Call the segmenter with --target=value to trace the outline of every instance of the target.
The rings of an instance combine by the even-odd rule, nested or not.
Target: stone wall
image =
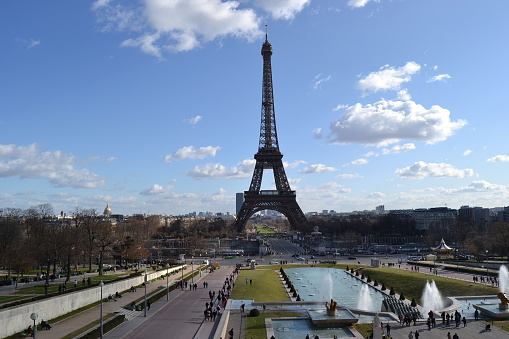
[[[63,294],[55,297],[32,302],[9,308],[0,310],[0,339],[22,331],[34,322],[30,318],[30,314],[34,313],[38,313],[37,325],[43,319],[47,320],[55,318],[100,300],[101,296],[101,288],[98,286]],[[130,289],[130,287],[139,285],[144,282],[144,275],[143,275],[115,282],[105,284],[102,289],[103,298],[105,298],[110,294],[114,294],[118,291],[121,292]],[[157,272],[147,272],[147,279],[150,281],[166,274],[166,270],[162,270]],[[178,270],[183,266],[177,266],[169,270],[170,273],[174,271]]]

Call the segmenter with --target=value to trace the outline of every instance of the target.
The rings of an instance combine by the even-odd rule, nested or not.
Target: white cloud
[[[166,187],[156,184],[154,184],[151,188],[140,191],[140,195],[164,195],[169,193],[173,188],[172,186],[164,186]]]
[[[106,183],[103,177],[86,169],[77,169],[75,166],[75,160],[74,156],[57,151],[52,151],[40,152],[35,144],[31,144],[27,146],[18,146],[10,144],[11,145],[0,145],[0,177],[13,177],[18,176],[23,179],[26,178],[43,178],[48,179],[53,186],[60,187],[87,188],[97,188],[102,186]]]
[[[202,120],[202,116],[198,115],[189,119],[184,120],[184,122],[192,125],[195,125]]]
[[[368,164],[368,160],[363,158],[359,158],[359,159],[354,160],[347,164],[343,165],[344,166],[356,166]]]
[[[487,162],[509,162],[509,156],[507,155],[497,155],[488,159],[487,158]]]
[[[344,173],[346,174],[340,174],[336,176],[337,178],[346,179],[351,179],[362,178],[362,176],[356,173],[351,173],[353,174]]]
[[[407,62],[404,66],[397,68],[391,67],[388,65],[383,66],[378,72],[373,72],[364,78],[358,81],[357,88],[364,92],[369,91],[376,92],[380,90],[398,90],[403,82],[407,82],[411,80],[411,75],[419,72],[421,66],[414,62]]]
[[[314,138],[317,139],[322,139],[323,135],[322,133],[322,129],[321,128],[317,128],[312,131],[313,135]]]
[[[289,20],[294,18],[295,14],[303,10],[303,8],[309,4],[312,0],[280,0],[276,1],[272,0],[254,0],[255,5],[263,9],[271,14],[274,19],[282,19]]]
[[[409,94],[407,89],[403,89],[397,92],[397,98],[400,100],[407,101],[411,99],[411,95]]]
[[[258,28],[260,19],[252,8],[239,9],[239,1],[203,0],[144,0],[138,8],[128,8],[125,3],[113,4],[114,1],[98,1],[91,6],[95,11],[99,22],[104,25],[104,30],[128,30],[136,32],[136,36],[121,43],[123,47],[138,47],[145,53],[162,58],[164,51],[179,52],[189,51],[218,38],[233,37],[253,41],[263,35],[263,31]],[[269,6],[274,15],[284,18],[299,11],[298,2],[286,1],[287,6]]]
[[[165,156],[164,161],[169,162],[178,160],[191,159],[203,159],[207,157],[214,157],[219,149],[221,149],[220,145],[215,147],[211,146],[201,147],[198,149],[194,149],[194,146],[186,146],[171,154]]]
[[[473,151],[468,149],[464,151],[462,155],[465,156],[467,156],[471,154],[472,152]]]
[[[434,104],[429,110],[412,101],[390,101],[382,100],[376,103],[364,106],[359,103],[346,109],[340,118],[330,124],[331,133],[330,137],[332,142],[347,143],[357,143],[380,146],[385,146],[405,140],[417,140],[432,144],[446,139],[467,123],[463,119],[455,122],[450,120],[450,111]]]
[[[384,196],[386,195],[380,192],[373,192],[371,193],[366,197],[370,199],[376,198],[375,199],[386,197]]]
[[[95,11],[96,10],[100,8],[108,5],[111,1],[112,0],[97,0],[91,5],[91,9]]]
[[[337,169],[333,167],[327,166],[323,164],[316,164],[308,167],[303,170],[303,173],[307,174],[314,173],[324,173],[336,171]]]
[[[331,110],[336,111],[337,111],[341,109],[346,108],[349,106],[347,105],[341,104],[339,105],[338,105]]]
[[[449,79],[452,77],[448,74],[441,74],[433,77],[427,81],[429,83],[439,81],[445,81],[445,79]]]
[[[389,154],[406,152],[412,150],[416,149],[415,145],[412,143],[408,143],[401,146],[397,145],[390,149],[383,149],[382,152],[384,155]]]
[[[463,178],[472,176],[474,173],[473,169],[455,169],[452,165],[444,163],[426,163],[422,161],[419,161],[408,167],[402,169],[398,169],[396,173],[403,178],[414,179],[422,179],[428,177],[448,177]]]
[[[349,0],[347,4],[350,7],[355,8],[359,8],[363,7],[372,0],[354,0]],[[373,0],[374,1],[379,1],[377,0]]]
[[[331,75],[325,76],[327,77],[322,77],[322,75],[320,74],[315,77],[315,81],[313,85],[313,87],[315,90],[321,87],[321,84],[330,80],[332,77]]]
[[[301,164],[306,164],[307,162],[300,160],[290,163],[288,162],[283,162],[284,169],[285,168],[290,169],[298,167]]]
[[[228,168],[220,164],[215,164],[209,163],[203,166],[195,166],[194,169],[187,172],[188,175],[196,179],[203,179],[226,178],[247,178],[251,176],[256,162],[256,160],[245,160],[235,166]]]
[[[362,156],[366,158],[368,157],[375,156],[379,156],[379,154],[372,151],[370,151],[368,152]]]

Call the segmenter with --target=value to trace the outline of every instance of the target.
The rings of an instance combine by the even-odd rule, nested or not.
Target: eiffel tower
[[[268,40],[268,35],[266,32],[266,39],[262,46],[261,53],[263,57],[263,74],[262,97],[261,119],[259,145],[258,151],[254,157],[256,162],[251,183],[248,191],[244,191],[244,201],[240,210],[237,215],[234,225],[239,233],[243,230],[249,218],[254,214],[263,210],[274,210],[279,212],[286,216],[289,221],[292,228],[296,228],[300,224],[307,222],[307,220],[296,200],[296,192],[291,190],[284,168],[282,161],[283,155],[279,149],[276,127],[271,63],[272,47]],[[276,186],[276,190],[261,190],[262,177],[264,169],[272,169]]]

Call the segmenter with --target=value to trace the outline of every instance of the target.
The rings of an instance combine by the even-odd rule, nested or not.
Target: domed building
[[[107,204],[106,208],[104,210],[103,215],[108,218],[111,217],[112,212],[110,206],[109,208],[109,204]]]

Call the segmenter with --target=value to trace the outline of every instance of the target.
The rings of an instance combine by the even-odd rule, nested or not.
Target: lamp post
[[[103,290],[104,282],[101,280],[100,284],[99,282],[100,290],[100,339],[104,338],[103,337]]]
[[[35,339],[36,337],[36,332],[37,330],[36,325],[36,321],[38,317],[38,314],[34,312],[34,313],[31,314],[30,317],[33,321],[34,322],[33,331],[33,338]]]
[[[166,277],[167,287],[167,302],[169,299],[169,277],[168,266],[167,269]]]
[[[144,317],[148,316],[147,315],[147,270],[145,270],[144,283]]]
[[[194,282],[194,273],[193,275],[194,271],[194,268],[193,261],[191,261],[192,268],[191,275],[192,281],[192,285]]]
[[[487,277],[489,277],[488,264],[488,250],[486,250],[486,265]]]

